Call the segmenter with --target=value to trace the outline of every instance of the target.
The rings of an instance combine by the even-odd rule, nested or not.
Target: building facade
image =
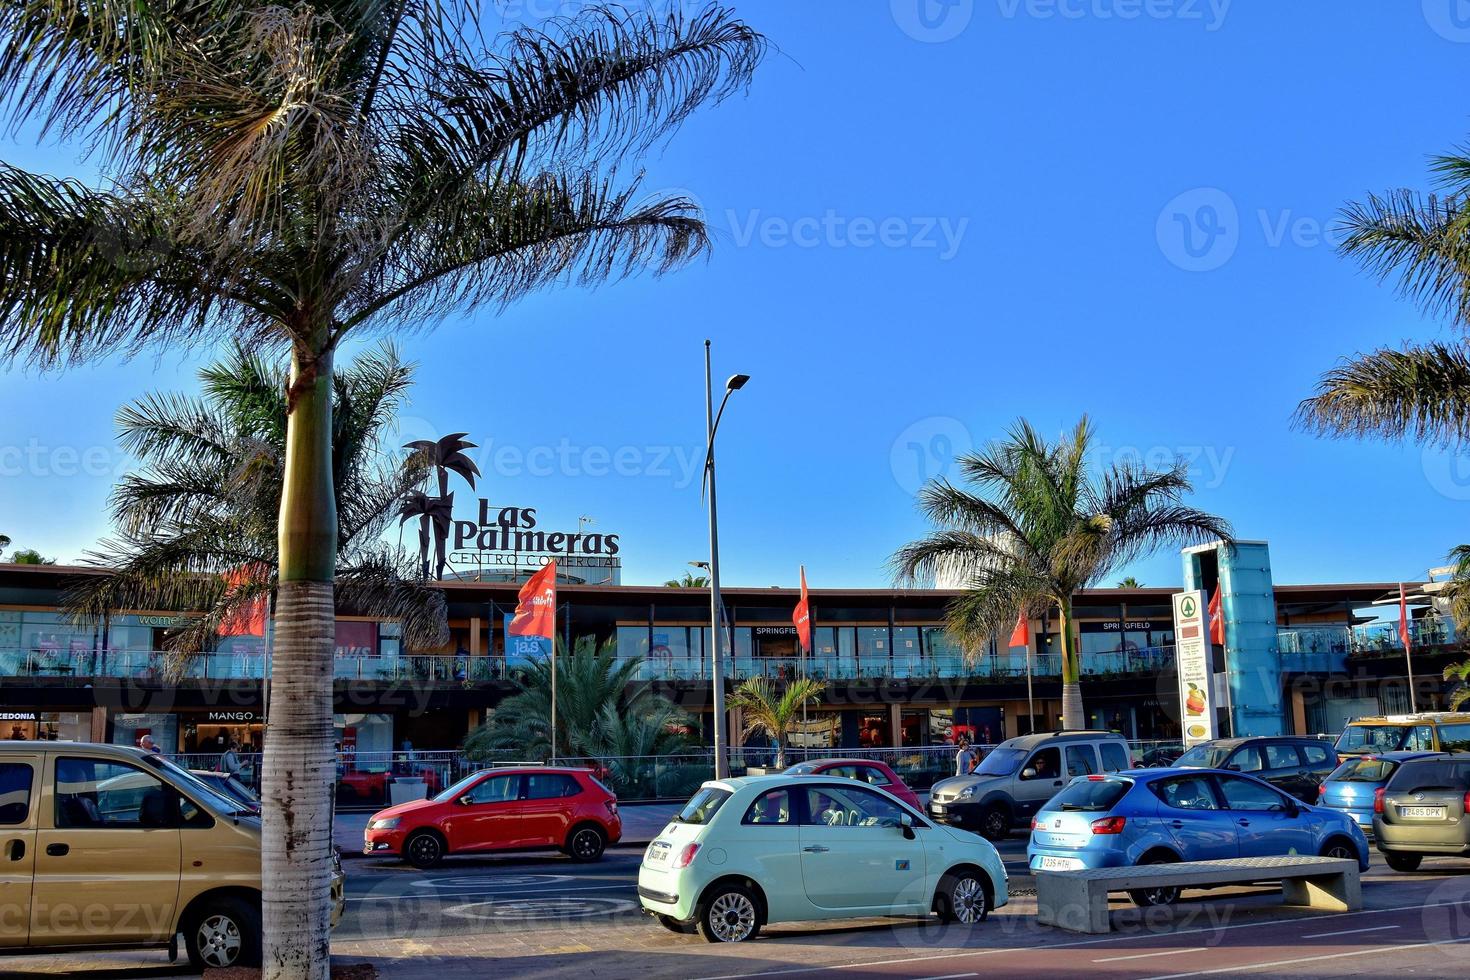
[[[1061,625],[1049,617],[1032,621],[1030,648],[1008,648],[1001,639],[966,655],[942,625],[952,590],[812,590],[813,650],[800,652],[792,620],[796,589],[722,589],[730,638],[726,685],[757,675],[780,681],[804,675],[824,681],[827,690],[795,741],[812,749],[939,745],[963,734],[984,742],[1061,725]],[[78,624],[63,610],[62,597],[69,581],[106,572],[86,568],[0,565],[0,736],[132,742],[147,732],[169,752],[216,752],[234,737],[248,750],[260,746],[266,719],[269,637],[222,637],[217,648],[180,665],[161,652],[187,612],[121,609],[104,622]],[[340,612],[337,625],[335,701],[339,742],[347,752],[452,749],[510,693],[525,656],[506,644],[505,623],[516,602],[516,583],[445,581],[452,639],[441,649],[404,651],[396,625]],[[1299,733],[1336,731],[1350,717],[1410,709],[1404,649],[1393,624],[1376,615],[1397,584],[1274,585],[1268,607],[1252,608],[1256,640],[1225,650],[1246,664],[1250,683],[1231,684],[1250,703],[1233,705],[1237,717]],[[1179,715],[1170,588],[1086,590],[1075,597],[1073,630],[1081,657],[1088,724],[1139,739],[1177,739]],[[565,642],[590,641],[641,662],[635,683],[650,685],[686,708],[705,742],[712,736],[708,592],[699,588],[566,584],[559,589],[558,627]],[[1421,604],[1412,629],[1416,684],[1412,703],[1422,710],[1444,705],[1443,665],[1460,654],[1448,621]],[[1191,586],[1217,588],[1219,571],[1197,580]]]

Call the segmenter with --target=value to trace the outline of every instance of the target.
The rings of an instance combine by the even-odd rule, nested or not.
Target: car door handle
[[[1247,827],[1250,826],[1250,820],[1246,818],[1240,818],[1238,821],[1239,825],[1243,827]]]
[[[1174,820],[1170,822],[1171,827],[1178,829],[1182,829],[1185,823],[1181,820]]]
[[[52,843],[47,845],[46,850],[46,855],[57,857],[69,854],[69,845],[62,843]]]
[[[810,845],[804,847],[802,851],[809,853],[824,853],[830,850],[828,847],[820,845]]]
[[[24,839],[11,839],[7,844],[7,852],[10,860],[15,861],[19,861],[25,856],[26,850],[26,845]]]

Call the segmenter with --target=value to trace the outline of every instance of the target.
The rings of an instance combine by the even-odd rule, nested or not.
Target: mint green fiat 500
[[[846,779],[815,776],[770,775],[707,782],[645,851],[637,883],[642,910],[676,932],[700,931],[709,942],[738,942],[752,938],[767,923],[829,920],[849,917],[935,914],[948,921],[973,925],[1007,902],[1007,875],[995,847],[975,834],[937,824],[884,791]]]

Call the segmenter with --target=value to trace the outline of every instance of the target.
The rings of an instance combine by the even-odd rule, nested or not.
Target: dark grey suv
[[[1256,737],[1218,739],[1193,747],[1173,763],[1174,767],[1221,769],[1246,773],[1265,780],[1306,803],[1316,804],[1321,785],[1340,763],[1332,744],[1322,740],[1298,736],[1261,736]]]
[[[1374,805],[1373,827],[1377,846],[1392,869],[1407,872],[1416,870],[1425,855],[1470,856],[1470,782],[1470,756],[1448,756],[1404,762],[1392,776],[1386,786],[1377,790]]]

